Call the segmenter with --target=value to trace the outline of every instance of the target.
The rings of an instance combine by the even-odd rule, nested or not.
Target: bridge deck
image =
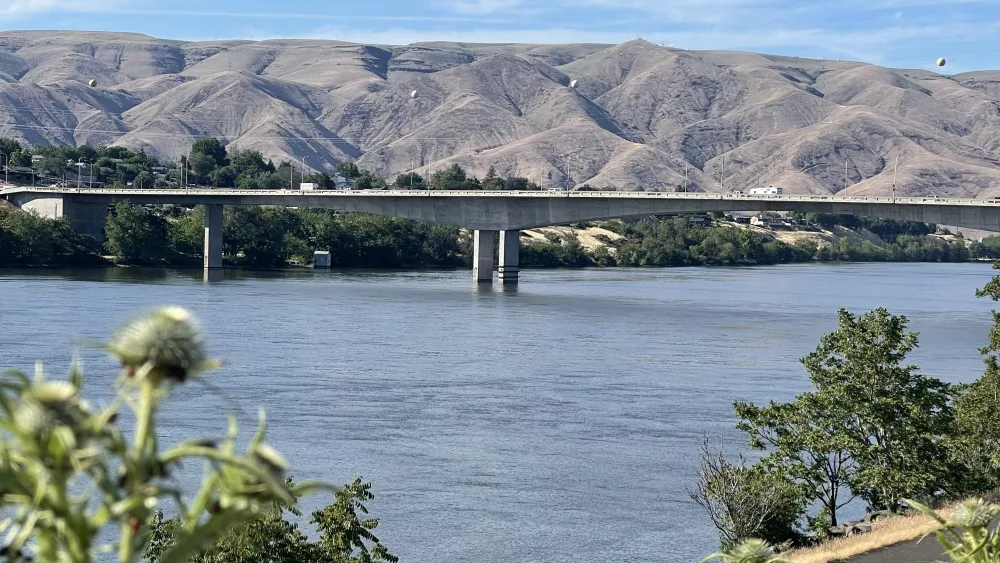
[[[470,198],[583,198],[653,200],[696,200],[817,202],[872,203],[894,203],[898,205],[954,205],[984,207],[1000,207],[1000,198],[983,199],[969,198],[949,198],[930,196],[891,197],[887,196],[838,196],[834,195],[760,194],[657,192],[590,191],[583,192],[519,191],[402,190],[325,190],[305,191],[289,189],[275,190],[230,189],[226,188],[212,189],[208,188],[140,189],[135,188],[107,189],[2,186],[0,190],[0,196],[24,193],[50,194],[54,195],[135,196],[169,199],[179,197],[231,197],[235,196],[272,197],[297,197],[345,198],[359,197]]]

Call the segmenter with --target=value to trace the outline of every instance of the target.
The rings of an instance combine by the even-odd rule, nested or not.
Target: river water
[[[290,459],[296,478],[318,478],[343,484],[357,474],[374,483],[371,514],[382,519],[377,534],[404,563],[695,562],[718,546],[714,530],[687,494],[695,479],[702,437],[735,452],[746,444],[733,429],[732,401],[788,400],[809,384],[799,362],[834,327],[839,306],[859,313],[880,306],[909,317],[922,342],[912,358],[924,371],[952,382],[969,382],[983,370],[977,352],[989,330],[991,303],[973,295],[993,274],[985,264],[815,264],[755,268],[527,270],[518,289],[472,288],[470,272],[338,273],[308,271],[276,274],[227,273],[223,282],[203,283],[200,272],[128,269],[0,271],[0,366],[29,370],[41,358],[51,373],[62,375],[76,346],[86,362],[88,393],[107,399],[116,366],[99,352],[78,346],[80,339],[103,338],[138,311],[163,303],[187,306],[203,321],[212,354],[227,364],[210,376],[211,387],[190,383],[174,395],[165,410],[161,434],[165,442],[224,434],[226,413],[237,411],[244,437],[254,430],[258,406],[268,411],[269,440]],[[314,496],[303,503],[307,512],[329,500]]]

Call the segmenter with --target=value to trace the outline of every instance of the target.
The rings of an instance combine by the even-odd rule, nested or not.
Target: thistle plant
[[[1000,513],[1000,506],[988,503],[981,499],[968,499],[958,506],[951,518],[947,520],[929,507],[914,501],[907,500],[906,503],[937,521],[941,525],[936,534],[938,541],[952,561],[956,563],[1000,563],[1000,532],[990,527]]]
[[[39,364],[33,378],[13,370],[0,377],[0,515],[0,533],[5,533],[0,553],[8,562],[27,561],[32,553],[42,561],[56,563],[91,563],[100,552],[116,552],[119,563],[137,562],[149,540],[148,522],[163,501],[173,501],[180,521],[173,546],[161,557],[163,563],[183,563],[227,532],[267,511],[276,503],[292,507],[299,496],[327,486],[319,483],[285,484],[286,463],[280,454],[264,442],[266,425],[262,411],[258,431],[243,454],[236,453],[236,420],[230,416],[228,437],[222,441],[192,440],[161,451],[157,440],[156,417],[159,405],[171,390],[219,364],[208,359],[197,323],[186,310],[169,306],[137,319],[101,346],[121,361],[122,369],[116,380],[116,397],[107,407],[95,410],[81,395],[83,376],[78,360],[72,363],[67,381],[48,380]],[[202,462],[207,470],[193,497],[166,479],[182,462]],[[132,410],[136,423],[130,440],[116,424],[122,407]],[[116,545],[99,545],[99,538],[116,536]]]
[[[712,554],[703,559],[701,563],[705,563],[710,560],[718,558],[724,563],[787,563],[786,561],[775,554],[773,547],[763,540],[757,539],[748,539],[741,542],[729,550]]]

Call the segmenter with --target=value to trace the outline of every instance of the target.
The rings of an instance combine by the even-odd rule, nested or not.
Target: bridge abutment
[[[104,228],[108,212],[108,203],[83,201],[71,194],[57,195],[25,193],[8,196],[8,200],[15,205],[27,211],[32,211],[45,218],[51,219],[66,218],[75,232],[89,236],[99,242],[103,242],[105,238]]]
[[[500,231],[499,254],[498,279],[502,285],[514,285],[518,284],[519,276],[519,244],[520,230],[504,230]]]
[[[209,205],[205,205],[204,226],[204,267],[205,271],[218,270],[222,269],[223,245],[223,205],[213,204]]]
[[[498,231],[492,230],[475,230],[473,244],[474,248],[473,269],[473,279],[475,283],[492,283],[493,277],[494,247],[495,236]]]

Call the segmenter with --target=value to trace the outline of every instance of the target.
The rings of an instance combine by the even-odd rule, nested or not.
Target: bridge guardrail
[[[956,205],[985,206],[1000,206],[1000,198],[985,199],[926,197],[853,196],[777,194],[747,194],[715,193],[591,191],[581,192],[510,191],[388,190],[331,190],[303,191],[290,189],[276,190],[249,190],[197,188],[162,189],[158,188],[90,188],[14,187],[0,188],[0,195],[28,192],[62,194],[127,195],[161,195],[167,197],[180,194],[191,196],[261,196],[316,197],[490,197],[560,198],[669,199],[692,200],[709,199],[726,200],[804,202],[829,201],[835,202]]]

